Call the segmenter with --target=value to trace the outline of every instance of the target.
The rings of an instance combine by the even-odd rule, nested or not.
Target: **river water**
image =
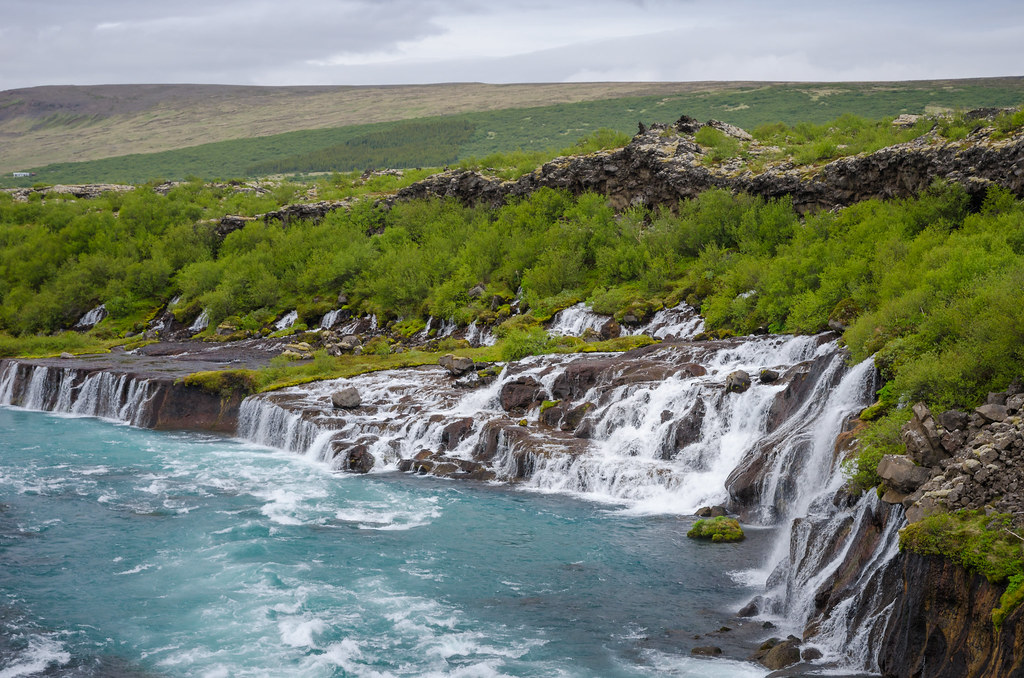
[[[95,419],[0,408],[0,676],[603,676],[764,676],[766,670],[751,664],[689,656],[694,645],[742,646],[726,632],[694,639],[734,620],[731,613],[761,589],[751,572],[768,565],[774,531],[753,527],[742,545],[696,544],[684,536],[693,518],[671,515],[645,515],[581,498],[386,472],[362,476],[339,475],[306,457],[218,437],[142,430]]]

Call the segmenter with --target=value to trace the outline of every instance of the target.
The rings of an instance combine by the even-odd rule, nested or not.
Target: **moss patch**
[[[745,535],[739,523],[736,519],[723,516],[713,518],[697,520],[687,534],[688,538],[709,540],[716,543],[738,542],[745,539]]]
[[[182,381],[185,385],[197,388],[209,393],[223,397],[238,395],[243,397],[257,392],[259,384],[259,377],[256,371],[244,369],[229,370],[198,372],[185,376]]]
[[[943,557],[987,578],[991,583],[1000,583],[1015,575],[1024,574],[1024,553],[1020,539],[1010,533],[1011,519],[1010,514],[998,514],[990,517],[975,511],[961,511],[930,516],[900,530],[900,548],[922,555],[935,555]]]

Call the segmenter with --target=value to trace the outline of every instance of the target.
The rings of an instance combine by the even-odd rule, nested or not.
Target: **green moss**
[[[1006,589],[1000,598],[1000,605],[992,611],[992,618],[993,624],[998,631],[1000,629],[1006,617],[1024,601],[1024,574],[1017,574],[1009,577],[1008,584]]]
[[[198,388],[206,392],[223,397],[238,395],[243,397],[256,392],[259,387],[259,378],[256,371],[245,369],[233,370],[207,371],[190,374],[183,378],[183,383],[188,386]]]
[[[562,400],[556,400],[552,401],[546,400],[541,403],[540,409],[540,414],[542,414],[547,410],[560,404]]]
[[[990,516],[974,511],[961,510],[956,512],[933,515],[905,527],[900,533],[900,548],[922,555],[943,557],[987,578],[991,583],[999,583],[1015,575],[1024,574],[1024,554],[1020,539],[1010,533],[1011,517],[1008,513]]]
[[[709,540],[716,543],[738,542],[744,540],[745,536],[739,523],[736,519],[723,516],[713,518],[697,520],[687,534],[688,538]]]

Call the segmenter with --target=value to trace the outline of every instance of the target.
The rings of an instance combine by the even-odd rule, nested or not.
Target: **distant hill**
[[[58,162],[90,160],[113,156],[178,149],[218,141],[268,136],[298,130],[328,128],[468,112],[527,107],[622,97],[663,95],[742,87],[743,83],[603,83],[498,85],[466,83],[458,84],[347,87],[335,86],[269,87],[202,85],[128,85],[35,87],[0,92],[0,173]]]
[[[1024,77],[887,83],[610,83],[491,85],[474,83],[379,87],[246,87],[198,85],[128,85],[81,87],[44,87],[0,92],[0,186],[28,185],[37,182],[145,181],[156,178],[174,179],[192,175],[209,179],[299,172],[443,165],[496,152],[562,148],[601,126],[632,134],[638,122],[671,121],[684,114],[702,119],[715,118],[750,129],[769,122],[827,122],[847,112],[869,118],[987,106],[1007,106],[1024,104]],[[32,169],[36,176],[14,180],[11,172]]]

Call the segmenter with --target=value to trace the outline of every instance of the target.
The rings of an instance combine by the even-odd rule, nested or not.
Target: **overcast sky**
[[[1024,75],[1024,0],[845,0],[499,0],[47,0],[0,0],[0,90],[48,84],[189,83],[284,85],[315,84],[395,84],[474,81],[491,82],[762,80],[889,80]]]

